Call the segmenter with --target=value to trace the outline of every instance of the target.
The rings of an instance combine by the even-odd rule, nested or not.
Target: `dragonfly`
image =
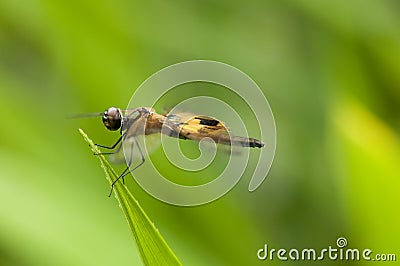
[[[115,154],[119,152],[125,143],[129,143],[131,149],[137,147],[140,157],[140,162],[134,166],[132,165],[133,161],[132,151],[126,160],[127,166],[117,179],[112,182],[109,197],[111,196],[115,184],[121,179],[124,181],[124,177],[131,173],[145,162],[145,158],[138,142],[137,137],[160,133],[170,137],[187,140],[198,141],[208,138],[218,144],[233,146],[257,148],[261,148],[265,146],[264,142],[257,139],[237,136],[233,135],[227,127],[220,121],[212,117],[200,115],[194,115],[190,113],[158,114],[153,108],[147,107],[141,107],[133,109],[123,110],[116,107],[110,107],[102,113],[97,113],[93,115],[102,116],[102,121],[105,127],[111,131],[120,131],[120,136],[116,142],[111,146],[95,144],[97,146],[109,150],[114,150],[111,152],[102,152],[101,154],[106,155]]]

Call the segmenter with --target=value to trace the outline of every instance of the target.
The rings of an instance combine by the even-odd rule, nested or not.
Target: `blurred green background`
[[[336,245],[336,238],[344,236],[350,248],[370,248],[376,253],[398,253],[400,234],[399,224],[400,144],[400,6],[397,1],[242,1],[22,1],[0,0],[0,8],[0,136],[0,265],[136,265],[141,263],[129,230],[115,199],[106,197],[109,190],[101,167],[77,131],[80,126],[98,143],[111,144],[119,134],[106,132],[99,119],[66,120],[68,114],[101,111],[110,106],[125,107],[134,91],[147,77],[164,67],[183,61],[197,59],[217,60],[240,68],[256,81],[268,99],[275,116],[278,140],[275,161],[266,181],[253,194],[247,191],[250,176],[245,176],[233,190],[219,200],[203,206],[187,208],[172,206],[156,200],[142,191],[132,179],[128,177],[128,186],[181,260],[186,265],[285,265],[290,262],[258,261],[256,251],[266,243],[272,248],[324,248]],[[326,261],[330,264],[361,265],[367,262]],[[308,261],[299,261],[296,265],[310,265]]]

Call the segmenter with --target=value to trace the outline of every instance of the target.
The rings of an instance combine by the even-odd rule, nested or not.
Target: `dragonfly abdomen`
[[[238,136],[233,136],[229,138],[229,136],[228,136],[225,138],[219,139],[219,143],[235,146],[250,147],[255,148],[253,147],[261,148],[265,146],[265,144],[261,141],[257,139],[251,138],[242,137]]]

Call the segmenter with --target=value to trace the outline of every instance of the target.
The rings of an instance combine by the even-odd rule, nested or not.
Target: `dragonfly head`
[[[120,129],[122,121],[122,116],[121,111],[119,108],[113,107],[109,107],[104,113],[102,119],[103,123],[108,130],[114,131]]]

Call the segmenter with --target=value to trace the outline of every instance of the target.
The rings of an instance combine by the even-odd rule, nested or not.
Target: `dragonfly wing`
[[[210,138],[217,143],[226,145],[248,147],[263,147],[264,143],[256,139],[244,137],[236,136],[220,121],[214,118],[206,116],[194,116],[189,114],[168,115],[166,121],[171,131],[167,133],[171,136],[199,141],[204,138]],[[171,134],[172,131],[176,134]]]
[[[215,142],[220,143],[222,138],[229,138],[229,133],[227,128],[220,121],[215,119],[211,117],[203,116],[196,116],[192,114],[186,113],[178,113],[180,114],[168,115],[164,125],[167,129],[163,133],[170,136],[199,141],[206,137],[213,139]]]
[[[180,136],[190,139],[196,140],[200,140],[206,137],[208,137],[212,139],[218,143],[224,138],[229,138],[229,134],[227,128],[219,121],[209,117],[201,116],[196,116],[182,124],[180,124]]]

